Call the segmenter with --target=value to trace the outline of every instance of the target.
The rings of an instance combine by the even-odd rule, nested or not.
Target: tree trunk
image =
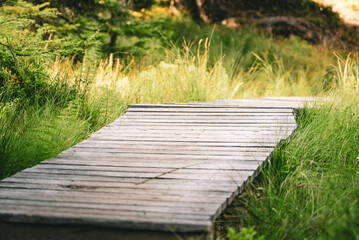
[[[183,8],[191,12],[194,16],[199,18],[208,23],[212,22],[216,22],[233,16],[233,12],[235,3],[235,1],[227,0],[175,0],[176,6]]]
[[[110,32],[108,38],[108,43],[110,48],[114,48],[116,47],[117,37],[117,33],[115,32]]]
[[[117,37],[117,33],[111,30],[109,31],[108,40],[109,48],[112,49],[116,47]],[[110,23],[114,17],[112,12],[111,14],[110,12],[110,18],[111,20]]]

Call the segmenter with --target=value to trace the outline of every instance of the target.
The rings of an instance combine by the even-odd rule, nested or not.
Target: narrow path
[[[22,171],[0,182],[0,239],[70,239],[168,239],[180,236],[195,236],[204,237],[211,231],[212,223],[216,218],[259,172],[261,167],[270,156],[275,147],[281,139],[287,139],[297,127],[293,109],[302,106],[305,101],[303,98],[265,98],[245,100],[225,100],[201,103],[181,104],[135,105],[129,107],[125,114],[84,141],[76,145],[55,158],[47,160],[33,167]]]

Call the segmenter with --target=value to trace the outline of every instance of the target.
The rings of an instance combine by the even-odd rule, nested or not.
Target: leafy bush
[[[7,96],[11,99],[16,98],[30,97],[34,95],[34,92],[41,91],[45,88],[47,84],[48,76],[45,70],[45,65],[49,55],[46,49],[46,42],[42,39],[43,35],[47,32],[46,28],[39,29],[37,33],[30,32],[31,25],[35,22],[27,15],[36,11],[41,15],[48,15],[53,13],[50,11],[39,11],[35,6],[33,11],[29,10],[30,5],[20,6],[12,4],[10,5],[4,5],[1,10],[2,14],[0,18],[2,30],[0,33],[0,88],[7,92]],[[25,7],[24,11],[21,10]]]
[[[48,66],[55,57],[55,56],[82,55],[85,49],[97,44],[94,38],[82,40],[74,39],[50,39],[54,31],[46,24],[41,26],[36,23],[38,18],[51,18],[55,17],[54,9],[47,8],[48,4],[34,5],[20,1],[20,2],[4,4],[0,11],[0,23],[2,30],[0,33],[0,86],[1,92],[7,92],[1,95],[0,101],[11,101],[17,98],[31,100],[35,100],[35,96],[46,95],[45,92],[51,91],[49,84],[49,76],[46,70]]]
[[[230,240],[264,240],[264,237],[262,236],[258,236],[257,232],[253,229],[255,228],[242,228],[240,232],[236,232],[233,228],[229,228],[228,231],[228,235]]]

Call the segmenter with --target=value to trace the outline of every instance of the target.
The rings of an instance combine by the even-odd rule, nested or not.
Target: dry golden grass
[[[74,63],[72,59],[58,59],[50,66],[48,70],[52,77],[57,76],[68,81],[70,85],[77,84],[81,89],[90,88],[89,92],[94,95],[98,95],[99,91],[113,91],[118,93],[126,102],[133,103],[147,103],[200,101],[227,98],[233,95],[230,89],[238,89],[233,84],[238,85],[238,81],[233,81],[229,82],[229,77],[219,61],[214,67],[209,68],[207,64],[208,54],[208,39],[201,45],[205,45],[203,54],[193,55],[188,48],[184,55],[174,51],[168,54],[169,57],[157,64],[145,68],[141,67],[133,61],[125,65],[118,59],[114,59],[112,55],[107,59],[94,63],[87,61],[86,56],[81,63]],[[173,56],[176,60],[170,60]]]
[[[258,56],[258,64],[249,71],[241,70],[231,79],[221,60],[211,67],[208,66],[208,39],[199,44],[205,45],[202,54],[195,55],[188,49],[182,53],[170,52],[167,59],[144,69],[133,61],[125,65],[118,59],[114,59],[112,54],[108,59],[100,60],[98,64],[87,62],[86,55],[82,63],[74,63],[72,59],[58,59],[47,69],[53,77],[57,76],[66,80],[71,85],[77,84],[81,89],[90,88],[89,93],[93,96],[98,95],[104,91],[116,92],[124,100],[129,103],[152,103],[175,102],[204,101],[208,100],[242,98],[252,98],[264,96],[311,96],[313,86],[304,75],[296,81],[292,81],[292,73],[284,70],[283,61],[279,59],[274,63]]]

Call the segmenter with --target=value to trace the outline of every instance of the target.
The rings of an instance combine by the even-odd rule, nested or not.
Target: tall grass
[[[34,100],[22,99],[7,101],[5,88],[0,91],[0,178],[6,177],[43,160],[54,156],[84,139],[90,134],[121,115],[128,104],[143,103],[183,102],[268,96],[327,95],[331,101],[312,109],[304,108],[298,116],[300,127],[290,144],[282,146],[275,151],[274,158],[254,185],[247,190],[246,196],[238,199],[242,206],[237,213],[242,226],[248,226],[248,234],[272,239],[333,238],[358,238],[359,204],[359,174],[359,114],[359,62],[357,58],[335,56],[324,49],[312,46],[296,38],[278,39],[247,28],[236,31],[221,29],[215,30],[209,26],[200,26],[185,19],[166,22],[172,39],[178,39],[180,31],[188,41],[173,42],[159,54],[158,48],[141,61],[131,57],[120,60],[111,55],[105,60],[94,59],[89,52],[79,64],[70,59],[57,58],[48,68],[50,78],[48,88],[35,94]]]
[[[1,154],[1,177],[6,177],[24,168],[32,166],[44,159],[52,157],[87,137],[91,133],[120,116],[128,103],[151,103],[201,101],[220,98],[225,98],[229,87],[228,78],[220,64],[209,69],[207,63],[208,46],[203,53],[195,55],[187,48],[186,53],[173,51],[172,57],[154,66],[148,66],[147,69],[137,70],[139,66],[133,62],[126,65],[111,56],[107,59],[98,62],[88,61],[86,55],[81,63],[74,63],[74,59],[56,59],[48,69],[51,79],[46,93],[37,93],[44,101],[39,102],[35,101],[30,102],[25,99],[18,99],[14,101],[6,101],[6,97],[2,98],[0,116]],[[202,44],[209,44],[207,40]]]
[[[101,110],[103,102],[89,102],[86,98],[85,93],[80,93],[75,87],[71,87],[59,80],[55,80],[49,87],[49,91],[45,93],[37,93],[40,100],[30,101],[27,99],[19,99],[9,102],[5,101],[0,103],[0,177],[5,177],[23,169],[34,165],[42,160],[55,156],[60,152],[70,147],[88,136],[88,134],[103,125]]]
[[[251,226],[266,239],[359,239],[358,225],[359,221],[359,100],[359,61],[350,57],[345,59],[338,57],[338,66],[334,76],[337,80],[338,86],[328,96],[329,101],[322,105],[312,108],[306,108],[301,111],[298,117],[299,129],[289,145],[283,146],[276,150],[273,160],[263,172],[261,177],[256,184],[252,185],[247,192],[247,197],[242,197],[238,199],[241,203],[237,213],[242,222],[242,226]]]
[[[331,87],[334,83],[326,80],[330,64],[334,63],[334,57],[325,50],[311,46],[296,38],[287,40],[275,39],[256,30],[243,29],[238,32],[221,28],[217,30],[210,26],[200,26],[185,18],[181,20],[167,20],[165,33],[173,39],[178,37],[181,42],[174,42],[162,50],[161,55],[156,50],[141,61],[131,57],[119,60],[112,56],[102,60],[96,58],[89,52],[79,64],[72,59],[57,58],[47,69],[51,77],[46,93],[37,93],[43,101],[30,103],[25,99],[19,99],[10,103],[1,102],[0,122],[1,150],[0,176],[5,177],[57,154],[84,139],[91,133],[120,116],[128,104],[141,103],[183,102],[267,96],[313,95]],[[179,37],[180,33],[192,41],[185,41]],[[150,59],[155,59],[149,64]]]

